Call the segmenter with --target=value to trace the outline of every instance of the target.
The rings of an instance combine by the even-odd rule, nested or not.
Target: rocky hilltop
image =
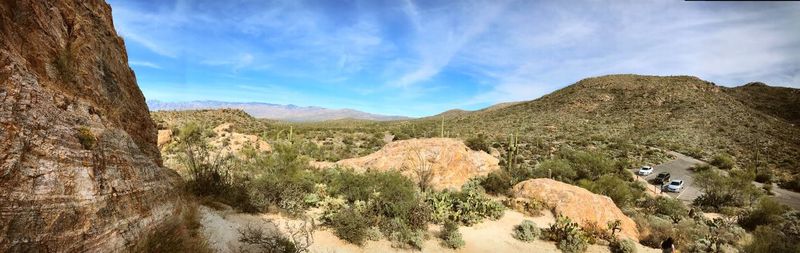
[[[173,189],[179,180],[175,173],[161,167],[161,159],[156,143],[156,129],[134,75],[128,64],[123,40],[115,32],[109,5],[100,0],[71,1],[65,0],[51,1],[18,0],[0,2],[0,119],[0,252],[107,252],[122,251],[147,231],[173,213],[176,201]]]
[[[382,171],[396,170],[418,182],[422,172],[429,172],[430,186],[436,189],[442,189],[451,188],[458,189],[471,178],[478,176],[483,176],[493,171],[500,169],[498,159],[482,151],[471,151],[461,140],[444,138],[431,138],[427,139],[414,139],[391,142],[375,153],[362,157],[342,160],[337,162],[339,166],[352,168],[358,171],[364,171],[371,169]]]

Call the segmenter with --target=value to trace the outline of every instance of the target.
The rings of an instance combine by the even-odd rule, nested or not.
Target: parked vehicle
[[[667,190],[671,192],[679,192],[683,189],[684,183],[684,181],[682,180],[672,180],[667,186]]]
[[[654,183],[658,185],[665,184],[663,183],[669,182],[671,174],[667,172],[662,172],[661,174],[660,172],[654,180]]]
[[[651,166],[644,166],[640,168],[638,172],[639,175],[646,176],[652,174],[654,170]]]

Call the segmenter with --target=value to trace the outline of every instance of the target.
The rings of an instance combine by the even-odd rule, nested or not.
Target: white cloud
[[[129,63],[129,65],[134,66],[138,66],[152,68],[157,69],[161,69],[163,68],[159,65],[151,62],[145,61],[140,61],[130,60]]]

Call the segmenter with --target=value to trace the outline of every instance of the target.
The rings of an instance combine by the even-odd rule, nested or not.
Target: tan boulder
[[[430,138],[428,139],[415,139],[396,141],[387,144],[380,150],[372,154],[362,157],[342,160],[336,163],[339,166],[352,168],[361,172],[371,169],[380,171],[397,170],[416,181],[419,180],[420,171],[430,171],[430,186],[435,189],[459,188],[472,177],[483,176],[493,171],[500,169],[498,159],[482,151],[471,151],[461,140],[445,138]]]
[[[620,235],[638,241],[638,230],[635,222],[624,214],[613,202],[609,197],[593,193],[583,188],[550,179],[532,179],[519,183],[513,187],[512,192],[513,196],[517,198],[525,198],[538,200],[553,208],[554,212],[566,216],[584,226],[594,223],[604,228],[608,222],[612,222],[619,219],[621,223],[621,230]]]
[[[172,130],[166,129],[168,130],[158,130],[157,145],[160,149],[164,145],[168,143],[172,140],[172,134],[173,134]]]

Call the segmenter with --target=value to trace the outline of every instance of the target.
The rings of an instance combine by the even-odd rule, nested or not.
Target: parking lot
[[[675,152],[669,152],[671,155],[676,157],[676,158],[667,162],[653,166],[655,172],[643,178],[649,182],[651,182],[660,172],[667,172],[671,174],[671,180],[684,180],[684,187],[682,191],[677,193],[667,192],[668,195],[683,201],[687,203],[691,203],[696,198],[701,195],[699,189],[694,186],[694,182],[690,168],[697,164],[705,163],[701,161]],[[634,173],[638,172],[638,168],[634,169]]]

